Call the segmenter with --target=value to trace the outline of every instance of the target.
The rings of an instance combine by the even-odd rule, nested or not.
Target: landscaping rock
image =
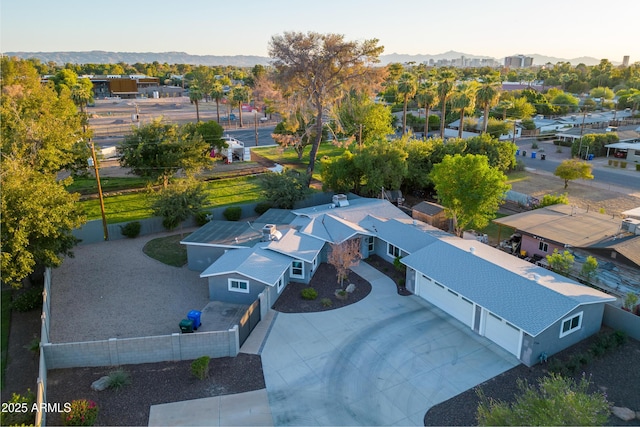
[[[98,391],[102,391],[108,388],[109,386],[109,376],[103,376],[97,380],[92,383],[91,388],[93,390]]]
[[[635,411],[625,407],[618,407],[614,406],[613,408],[612,406],[612,413],[618,418],[624,421],[630,421],[636,418],[636,414]]]
[[[356,289],[356,288],[355,284],[351,283],[346,287],[346,292],[349,293],[353,293]]]

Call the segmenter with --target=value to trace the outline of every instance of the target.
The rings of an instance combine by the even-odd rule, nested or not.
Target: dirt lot
[[[570,204],[586,209],[594,209],[599,212],[602,208],[608,214],[615,215],[619,217],[621,212],[640,206],[640,197],[638,197],[620,192],[615,188],[607,189],[598,187],[590,182],[570,182],[568,188],[564,190],[564,181],[559,178],[549,174],[545,174],[528,172],[526,179],[512,183],[512,190],[518,192],[526,194],[540,199],[546,194],[563,194],[567,192]]]

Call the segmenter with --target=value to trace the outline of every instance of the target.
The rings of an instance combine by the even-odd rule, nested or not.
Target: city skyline
[[[199,0],[188,1],[185,7],[161,1],[139,0],[135,2],[119,0],[93,5],[77,0],[64,0],[54,4],[33,0],[9,1],[0,4],[1,36],[1,52],[117,51],[122,52],[184,52],[194,55],[247,55],[268,56],[268,44],[271,36],[288,31],[294,31],[344,34],[347,40],[379,39],[379,44],[385,47],[384,54],[433,55],[454,51],[499,59],[516,54],[531,55],[535,54],[568,59],[588,56],[620,63],[629,54],[632,63],[640,61],[640,44],[635,26],[618,20],[615,25],[600,21],[599,3],[592,0],[566,0],[559,2],[540,0],[533,6],[502,0],[471,1],[461,0],[453,8],[444,4],[413,0],[391,3],[378,0],[327,0],[319,7],[311,7],[312,3],[292,0],[275,0],[269,3],[250,0],[240,3],[221,3]],[[636,0],[622,0],[616,3],[616,8],[625,11],[625,16],[637,16],[640,12],[640,3]]]

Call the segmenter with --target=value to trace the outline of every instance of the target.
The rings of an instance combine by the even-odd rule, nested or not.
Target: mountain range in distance
[[[26,59],[35,58],[44,63],[53,62],[60,64],[72,63],[77,64],[113,64],[121,62],[128,64],[143,63],[152,63],[156,61],[160,63],[217,66],[223,65],[241,67],[251,67],[258,64],[267,66],[272,59],[268,57],[249,55],[218,56],[214,55],[194,55],[183,52],[119,52],[97,51],[85,51],[83,52],[6,52],[2,55]],[[470,59],[493,59],[503,64],[504,58],[494,58],[487,56],[472,55],[454,51],[449,51],[444,53],[433,55],[425,54],[411,55],[394,53],[380,56],[380,64],[385,65],[391,63],[406,63],[413,62],[417,64],[427,62],[431,59],[435,61],[458,59],[463,56]],[[523,56],[533,57],[533,65],[543,65],[547,63],[555,64],[559,62],[568,62],[575,66],[581,63],[589,66],[598,64],[601,60],[591,57],[582,57],[570,59],[552,57],[536,54],[527,54]],[[619,65],[621,61],[610,61],[614,65]]]

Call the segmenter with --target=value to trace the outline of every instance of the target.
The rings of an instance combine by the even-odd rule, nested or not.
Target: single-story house
[[[635,243],[623,245],[619,244],[619,238],[630,237],[640,242],[640,226],[636,227],[630,222],[638,220],[627,219],[623,220],[591,210],[587,210],[567,205],[558,204],[493,220],[497,224],[515,229],[522,237],[520,249],[523,256],[542,259],[543,260],[555,250],[562,251],[569,248],[575,248],[601,254],[606,247],[610,250],[608,258],[625,263],[633,267],[640,267],[640,263],[636,263],[633,256],[629,257],[630,247],[635,247]]]
[[[343,197],[334,198],[333,203],[290,211],[270,210],[252,223],[210,222],[183,240],[190,258],[188,267],[201,271],[200,277],[207,279],[211,299],[242,304],[252,303],[260,292],[265,292],[271,307],[289,282],[309,283],[319,264],[326,261],[332,245],[349,240],[358,240],[363,258],[375,254],[390,262],[398,259],[407,266],[406,283],[408,289],[513,354],[527,365],[535,364],[543,354],[551,355],[599,331],[605,304],[616,299],[474,240],[464,240],[412,218],[387,200],[360,198],[347,199]]]

